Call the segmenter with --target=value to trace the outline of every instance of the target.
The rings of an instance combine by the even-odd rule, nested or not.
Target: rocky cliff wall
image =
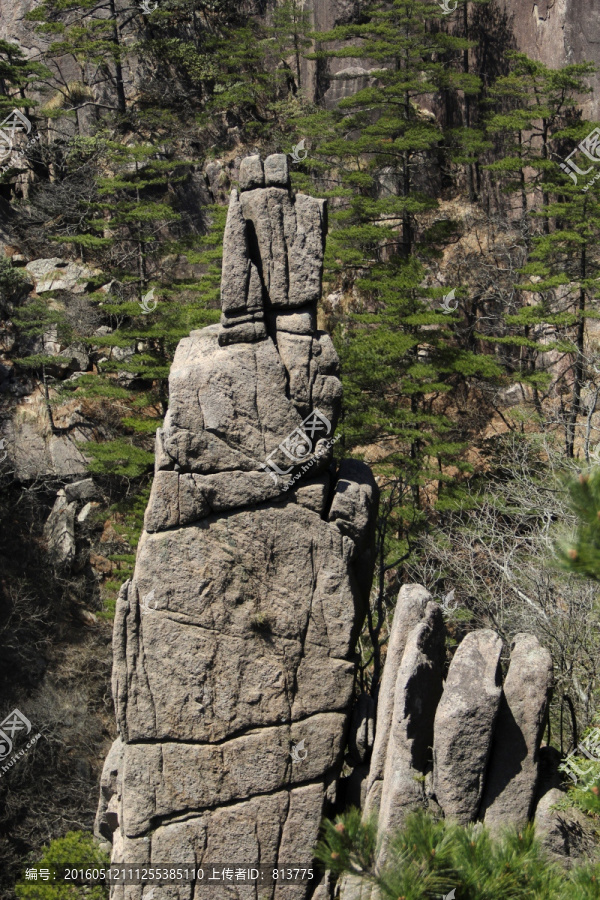
[[[600,66],[600,18],[595,0],[493,0],[499,10],[506,15],[509,28],[519,49],[553,67],[568,63],[588,61]],[[364,67],[364,61],[347,58],[332,60],[325,66],[305,61],[303,65],[303,78],[312,96],[322,98],[328,105],[363,86],[361,82],[356,80],[357,68]],[[36,58],[43,44],[42,40],[24,18],[28,10],[35,7],[37,0],[0,0],[0,38],[18,42],[29,55]],[[325,31],[337,24],[347,23],[360,14],[361,0],[305,0],[305,8],[311,13],[311,20],[316,30]],[[600,118],[600,73],[590,81],[594,90],[583,106],[589,118]],[[134,69],[124,72],[127,92],[131,93]],[[353,79],[340,79],[340,72],[353,69]],[[68,79],[77,75],[63,70],[62,75]],[[492,7],[483,14],[492,17]]]

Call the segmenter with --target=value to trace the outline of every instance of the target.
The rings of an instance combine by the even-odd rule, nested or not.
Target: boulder
[[[241,162],[239,172],[239,180],[240,190],[247,190],[264,186],[265,180],[262,161],[259,155],[245,157]]]
[[[400,828],[408,811],[425,805],[424,778],[432,763],[431,749],[434,737],[434,721],[439,700],[442,694],[445,657],[445,627],[440,606],[432,601],[427,604],[423,618],[409,633],[394,687],[394,702],[383,776],[378,824],[381,835],[390,835]]]
[[[100,491],[91,477],[65,485],[64,490],[67,498],[70,502],[75,501],[86,501],[100,498]]]
[[[68,501],[65,490],[59,490],[53,508],[44,526],[44,537],[46,541],[48,552],[55,566],[59,568],[68,568],[75,558],[76,547],[75,540],[75,515],[78,504]]]
[[[264,177],[266,187],[270,186],[289,187],[289,171],[287,154],[274,154],[267,157],[264,164]]]
[[[538,803],[535,815],[536,834],[551,856],[568,867],[578,860],[598,860],[598,849],[595,831],[592,820],[579,810],[565,802],[568,796],[565,792],[553,787],[541,797]]]
[[[84,293],[87,289],[94,276],[100,274],[100,270],[58,258],[36,259],[24,266],[32,278],[37,294],[57,290],[69,291],[73,293]]]
[[[463,825],[476,819],[482,797],[484,777],[491,751],[493,730],[499,708],[502,688],[500,662],[502,642],[499,636],[491,630],[479,630],[467,635],[457,649],[449,669],[443,693],[435,716],[433,753],[434,763],[434,794],[446,817]]]
[[[366,787],[365,813],[368,814],[379,808],[384,771],[392,722],[395,697],[395,684],[409,634],[424,617],[426,608],[431,596],[427,590],[419,584],[402,585],[399,592],[393,618],[381,684],[378,694],[375,736],[370,769]]]
[[[90,365],[90,359],[86,345],[81,342],[75,342],[57,355],[67,358],[70,370],[74,372],[76,371],[83,372],[87,371]]]
[[[495,828],[510,824],[521,825],[531,817],[538,775],[539,750],[553,678],[553,668],[550,653],[542,647],[534,635],[517,633],[511,647],[511,660],[504,686],[492,746],[492,752],[486,776],[480,816],[488,827]]]

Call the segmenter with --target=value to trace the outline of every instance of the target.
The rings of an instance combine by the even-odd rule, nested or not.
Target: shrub
[[[108,868],[110,863],[109,856],[99,849],[91,834],[79,831],[68,832],[64,837],[52,841],[48,846],[43,848],[41,858],[30,866],[36,868],[59,869],[66,866],[85,869]],[[88,900],[107,900],[110,890],[102,885],[80,886],[63,882],[45,882],[39,881],[19,881],[14,889],[19,900],[76,900],[84,897]]]
[[[600,896],[600,864],[580,863],[567,874],[560,865],[550,860],[536,838],[533,824],[516,830],[508,828],[495,837],[480,823],[464,827],[436,819],[422,811],[411,813],[400,831],[386,839],[388,846],[385,865],[377,866],[377,858],[381,840],[372,821],[363,822],[357,809],[333,821],[325,821],[322,836],[315,855],[334,875],[352,874],[361,881],[376,886],[381,900],[430,900],[456,892],[456,900],[591,900]]]

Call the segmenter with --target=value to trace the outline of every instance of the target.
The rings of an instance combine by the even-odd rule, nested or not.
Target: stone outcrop
[[[355,668],[354,646],[365,614],[374,560],[373,537],[377,489],[368,467],[354,461],[331,465],[333,440],[341,396],[338,360],[328,335],[314,330],[315,306],[320,291],[325,225],[325,202],[290,193],[286,158],[278,154],[264,161],[250,156],[240,167],[240,189],[232,192],[225,236],[221,323],[193,333],[179,344],[170,373],[170,408],[156,442],[156,470],[133,577],[121,590],[115,618],[113,688],[119,736],[105,763],[97,821],[97,833],[113,841],[113,861],[257,865],[310,864],[322,816],[335,797],[346,745]],[[212,887],[211,897],[258,897],[253,888]],[[155,899],[201,895],[174,886],[156,889]],[[286,887],[286,897],[312,897],[315,885]],[[355,742],[366,752],[369,724],[365,724]],[[262,883],[260,897],[280,897],[274,886]],[[139,897],[128,887],[124,896]]]
[[[373,752],[366,789],[367,793],[365,810],[368,814],[375,809],[379,809],[390,734],[392,727],[396,681],[402,662],[408,636],[424,617],[426,607],[432,596],[421,585],[405,585],[400,589],[394,614],[378,700],[376,728]]]
[[[492,735],[500,703],[502,688],[500,661],[502,642],[498,635],[488,629],[468,634],[457,650],[449,669],[441,701],[435,716],[433,753],[434,757],[434,793],[446,816],[465,825],[476,818],[482,796],[484,775],[491,750]]]
[[[444,623],[440,606],[431,600],[426,606],[422,620],[409,634],[396,680],[393,713],[383,778],[383,787],[379,815],[379,826],[383,834],[391,833],[402,825],[406,809],[425,804],[424,777],[428,769],[434,734],[434,719],[443,688],[443,673],[445,658]]]
[[[387,838],[402,825],[410,809],[427,808],[462,825],[481,819],[490,827],[523,823],[533,817],[539,792],[540,745],[552,683],[552,662],[549,654],[531,634],[517,634],[511,646],[511,662],[503,685],[500,661],[503,640],[492,630],[473,631],[459,643],[443,683],[446,657],[443,609],[420,584],[401,587],[394,614],[376,710],[375,735],[370,766],[365,755],[358,755],[354,772],[345,780],[348,802],[360,803],[366,817],[375,816],[382,844],[377,864],[385,863]],[[372,895],[354,878],[346,878],[341,889],[342,900],[354,900]]]
[[[535,636],[528,634],[517,634],[511,646],[511,661],[504,684],[492,753],[488,769],[481,811],[485,824],[490,826],[525,823],[531,816],[537,780],[540,746],[553,674],[552,661],[549,651],[542,647]]]
[[[77,509],[77,503],[72,499],[68,497],[65,490],[60,490],[57,495],[55,503],[45,524],[43,533],[47,544],[47,548],[54,565],[58,568],[68,567],[74,559],[76,550],[75,533],[75,516]]]

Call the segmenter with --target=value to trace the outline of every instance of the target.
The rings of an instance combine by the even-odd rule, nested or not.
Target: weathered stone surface
[[[289,187],[289,173],[288,160],[286,154],[273,154],[266,158],[264,164],[264,177],[266,187],[270,186]]]
[[[284,306],[288,303],[290,258],[295,241],[312,253],[294,197],[280,187],[252,188],[257,169],[255,160],[242,169],[244,193],[233,192],[228,219],[222,289],[222,323],[193,333],[179,344],[170,375],[170,404],[163,428],[157,431],[156,471],[133,577],[120,591],[115,618],[113,688],[122,752],[116,776],[112,762],[105,773],[97,828],[113,839],[113,861],[237,862],[241,865],[310,865],[322,815],[334,799],[345,750],[355,674],[355,644],[366,610],[374,560],[373,539],[378,490],[371,474],[361,462],[330,466],[341,397],[338,360],[329,337],[319,332],[296,333],[272,328],[254,340],[264,324],[251,302],[253,272],[268,304],[275,293]],[[314,885],[304,883],[285,887],[260,885],[261,900],[310,897]],[[259,896],[249,886],[211,889],[212,897]],[[286,170],[277,156],[265,165],[268,181],[282,181]],[[160,899],[188,896],[188,886],[160,892]],[[136,897],[133,886],[113,891],[113,896]],[[305,302],[299,316],[311,317]]]
[[[299,310],[292,312],[279,312],[271,316],[275,328],[277,332],[283,331],[298,334],[312,334],[316,329],[316,311],[311,308],[304,310]]]
[[[589,860],[597,858],[598,851],[594,828],[591,820],[575,807],[556,809],[557,803],[563,805],[567,794],[563,791],[553,788],[545,793],[538,802],[535,817],[536,834],[547,851],[564,865],[579,859]]]
[[[239,172],[239,178],[240,190],[244,191],[255,188],[263,187],[265,183],[265,174],[262,161],[259,155],[245,157],[241,162]]]
[[[234,190],[231,195],[223,241],[223,276],[221,284],[221,305],[224,313],[228,314],[247,310],[248,290],[250,271],[250,261],[248,256],[246,230],[246,223],[243,215],[238,193]]]
[[[224,328],[219,335],[219,343],[222,347],[232,344],[261,341],[268,337],[264,323],[259,321],[235,324],[228,328]]]
[[[45,423],[24,421],[14,417],[5,427],[6,446],[9,458],[17,478],[24,482],[44,476],[71,477],[84,475],[88,470],[85,458],[78,446],[77,442],[84,442],[90,437],[84,429],[75,428],[67,435],[47,435]]]
[[[502,646],[501,638],[492,630],[480,630],[468,634],[457,649],[449,669],[442,697],[436,713],[434,729],[434,790],[437,800],[447,817],[465,824],[475,819],[481,800],[485,770],[490,756],[493,729],[499,708],[501,693],[500,657]]]
[[[293,496],[298,504],[316,512],[322,517],[324,516],[326,505],[329,496],[331,481],[329,474],[324,474],[307,483],[305,483],[295,489]]]
[[[537,783],[539,750],[553,677],[552,659],[549,652],[542,647],[535,636],[528,634],[517,634],[511,648],[511,661],[505,682],[493,740],[492,752],[485,780],[485,785],[480,814],[489,828],[512,824],[522,824],[530,818]]]
[[[380,689],[378,697],[375,738],[369,776],[367,780],[365,810],[367,814],[379,808],[389,739],[391,730],[395,695],[395,684],[409,634],[424,617],[426,608],[431,596],[427,590],[420,585],[403,585],[400,589],[394,614]]]
[[[250,257],[259,270],[268,300],[267,307],[281,309],[292,307],[300,307],[316,303],[320,296],[322,280],[324,237],[327,226],[325,202],[299,193],[293,199],[285,188],[270,187],[243,192],[240,199],[243,216],[248,224]]]
[[[221,740],[253,725],[265,726],[318,712],[323,701],[334,711],[345,707],[352,688],[346,679],[353,666],[347,661],[355,635],[355,619],[363,611],[350,568],[354,546],[335,525],[321,520],[318,515],[291,502],[284,506],[267,509],[249,509],[207,518],[187,528],[142,536],[138,549],[137,574],[126,595],[118,601],[115,634],[115,698],[122,734],[133,740],[156,739]],[[154,590],[154,613],[140,616],[138,603]],[[266,534],[262,523],[266,513],[270,525]],[[264,618],[264,631],[256,628]],[[306,571],[313,572],[307,583]]]
[[[307,345],[299,349],[287,344],[284,361],[271,339],[253,343],[241,343],[227,348],[219,346],[218,337],[221,330],[219,325],[192,332],[177,348],[170,375],[170,405],[163,428],[157,436],[157,466],[171,469],[175,464],[201,474],[238,471],[258,471],[272,452],[283,476],[292,473],[299,464],[310,459],[310,454],[292,459],[277,447],[297,431],[305,417],[297,409],[301,399],[311,398],[312,410],[317,409],[330,421],[332,435],[338,420],[341,386],[337,373],[339,364],[329,336],[321,332],[306,338]]]
[[[48,552],[54,564],[59,567],[65,567],[71,564],[74,559],[76,547],[75,542],[75,514],[78,506],[75,502],[69,503],[65,491],[60,489],[52,510],[44,526],[44,537],[47,543]]]
[[[66,497],[70,501],[84,501],[96,499],[100,498],[100,490],[91,478],[87,478],[66,485],[64,489]]]
[[[47,259],[35,259],[24,267],[34,281],[36,293],[40,294],[53,290],[63,290],[75,293],[82,293],[86,291],[94,275],[100,274],[100,270],[64,260],[60,258],[51,258]]]
[[[75,342],[57,355],[66,358],[69,362],[69,367],[71,371],[79,371],[83,372],[87,371],[90,365],[90,359],[87,347],[81,342]]]
[[[436,709],[442,693],[445,652],[445,630],[442,613],[438,604],[429,601],[421,622],[414,627],[408,636],[395,684],[393,713],[384,771],[379,816],[379,829],[384,834],[390,834],[402,826],[406,813],[412,808],[424,805],[425,794],[422,780],[432,761],[431,755]]]
[[[122,766],[123,788],[129,800],[124,810],[124,831],[130,838],[142,835],[149,829],[153,820],[180,815],[286,789],[295,784],[318,780],[339,763],[343,747],[345,716],[339,713],[316,715],[288,726],[264,728],[218,744],[161,743],[157,744],[126,744]],[[305,742],[306,758],[294,763],[289,748],[301,740]],[[196,772],[202,772],[202,778],[197,778]]]
[[[112,745],[104,763],[100,785],[100,800],[96,816],[95,832],[110,841],[119,824],[118,817],[118,812],[121,790],[121,774],[123,767],[124,744],[118,737]]]
[[[290,289],[288,305],[295,307],[317,302],[321,295],[323,258],[325,243],[324,239],[327,229],[327,202],[307,195],[297,194],[295,206],[297,225],[293,243],[288,255]]]

